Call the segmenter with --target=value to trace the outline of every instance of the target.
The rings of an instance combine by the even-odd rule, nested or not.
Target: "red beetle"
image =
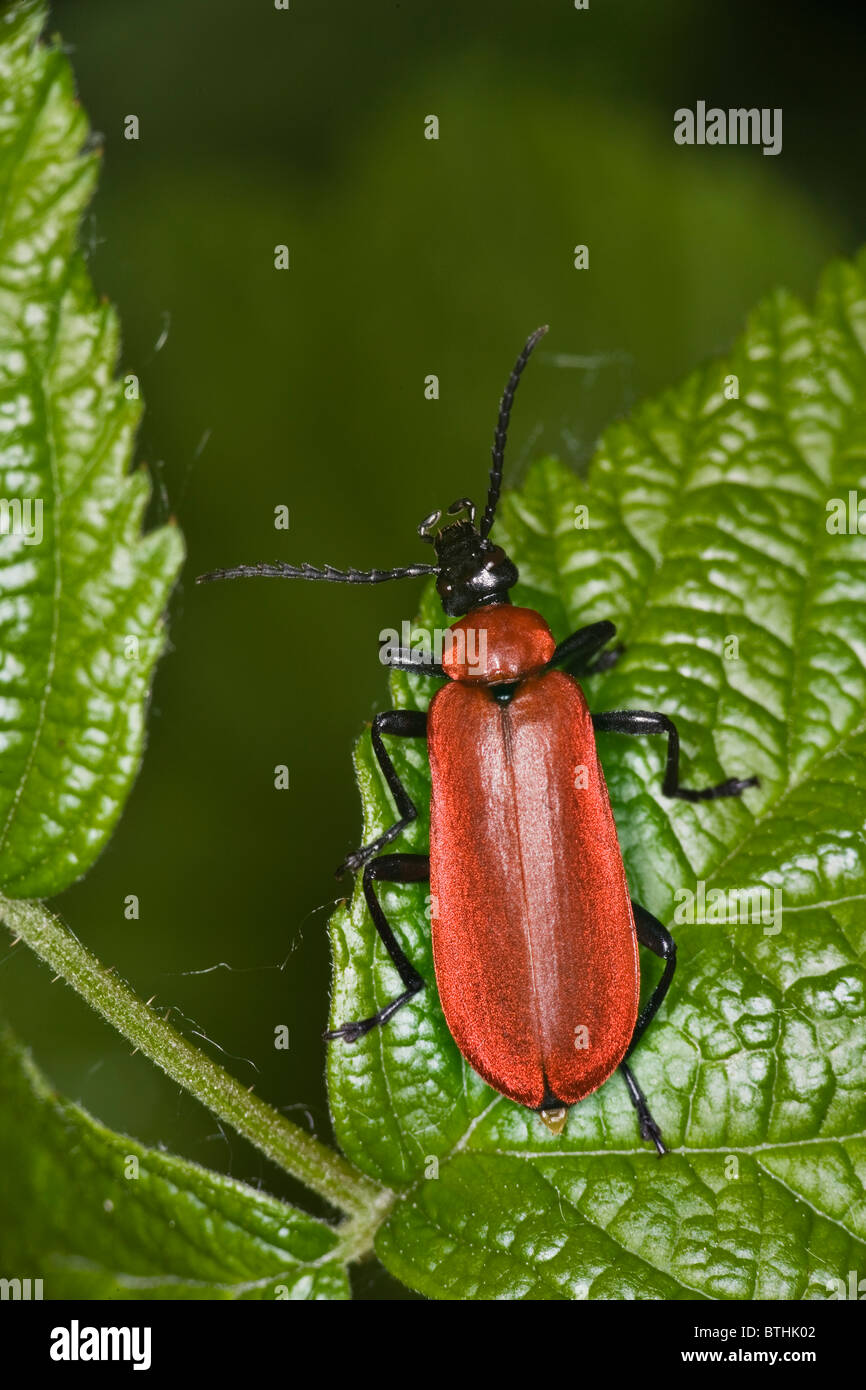
[[[668,736],[664,794],[692,801],[739,795],[758,780],[733,778],[699,790],[679,786],[679,734],[669,717],[650,711],[620,711],[591,715],[579,683],[556,666],[583,674],[612,666],[617,652],[601,653],[616,633],[607,620],[583,627],[557,646],[542,615],[509,602],[519,572],[504,551],[489,539],[501,486],[506,434],[515,390],[529,355],[546,328],[531,334],[514,367],[500,405],[487,501],[479,526],[473,504],[462,498],[448,509],[455,519],[433,534],[442,513],[434,512],[417,529],[435,547],[437,564],[365,572],[280,564],[236,567],[202,576],[202,580],[264,575],[359,584],[435,573],[444,611],[457,620],[450,629],[442,661],[402,649],[387,654],[390,666],[449,679],[433,698],[429,713],[395,709],[375,716],[372,745],[400,815],[389,829],[349,857],[338,871],[363,869],[363,890],[374,923],[403,983],[403,992],[371,1017],[342,1024],[324,1036],[352,1043],[385,1022],[426,983],[402,950],[379,902],[374,883],[431,881],[433,952],[438,989],[448,1027],[463,1055],[490,1085],[515,1102],[536,1111],[554,1133],[563,1131],[568,1109],[621,1070],[644,1137],[665,1153],[662,1136],[626,1059],[663,1001],[675,971],[676,947],[664,925],[630,898],[606,786],[594,743],[596,731]],[[383,735],[427,739],[432,778],[430,855],[380,853],[418,814],[384,746]],[[665,960],[662,978],[639,1013],[639,942]]]

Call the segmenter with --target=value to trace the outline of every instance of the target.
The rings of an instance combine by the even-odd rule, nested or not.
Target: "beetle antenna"
[[[294,578],[307,580],[355,584],[376,584],[392,580],[408,578],[426,574],[439,573],[436,566],[421,564],[387,570],[362,571],[355,569],[340,570],[328,565],[318,568],[306,563],[296,566],[281,563],[272,564],[243,565],[232,568],[212,571],[197,577],[196,583],[204,583],[227,579],[258,576]]]
[[[480,527],[481,538],[487,538],[491,529],[501,489],[506,438],[510,415],[514,397],[522,372],[535,345],[548,332],[548,325],[543,325],[533,332],[528,339],[514,366],[501,399],[498,419],[492,449],[492,463],[487,501]]]

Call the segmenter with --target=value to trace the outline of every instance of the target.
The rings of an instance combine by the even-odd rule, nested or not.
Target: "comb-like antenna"
[[[531,334],[517,360],[501,399],[498,419],[492,449],[492,463],[487,501],[480,527],[480,536],[486,539],[491,529],[501,489],[506,438],[512,404],[521,374],[535,345],[548,332],[548,325],[540,327]]]
[[[198,576],[196,584],[240,577],[282,577],[338,583],[363,584],[373,584],[438,572],[437,567],[423,564],[416,564],[406,567],[384,570],[360,571],[352,568],[343,571],[327,565],[320,569],[303,562],[300,566],[267,563],[254,565],[245,565],[214,571]]]

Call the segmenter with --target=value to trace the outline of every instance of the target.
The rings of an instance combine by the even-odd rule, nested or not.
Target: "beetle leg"
[[[662,1003],[672,981],[676,966],[676,943],[667,929],[643,906],[633,901],[632,903],[638,940],[666,963],[661,979],[647,1001],[637,1020],[631,1042],[626,1056],[629,1056]]]
[[[759,785],[759,779],[755,776],[743,779],[730,778],[716,785],[698,789],[681,787],[679,783],[679,738],[676,726],[666,715],[656,712],[629,710],[620,710],[593,715],[593,724],[596,732],[617,732],[634,735],[666,734],[668,738],[666,768],[662,790],[664,795],[693,802],[741,795],[744,790]]]
[[[424,987],[425,981],[408,959],[396,938],[373,888],[375,880],[397,883],[410,883],[429,880],[429,855],[398,854],[378,857],[364,867],[363,889],[370,913],[379,935],[405,987],[404,992],[366,1019],[348,1022],[324,1033],[325,1039],[355,1042],[376,1026],[386,1023],[398,1009]]]
[[[408,671],[434,678],[444,679],[446,674],[441,664],[436,661],[432,654],[426,653],[419,653],[402,648],[389,654],[383,664],[390,668],[399,670]]]
[[[637,1113],[641,1137],[645,1140],[651,1140],[655,1145],[659,1157],[664,1156],[667,1151],[658,1125],[650,1112],[647,1100],[630,1067],[623,1061],[619,1069],[622,1073],[627,1087],[630,1099]]]
[[[545,669],[550,669],[563,663],[572,668],[575,676],[600,673],[614,665],[623,651],[620,647],[598,655],[601,650],[615,635],[616,629],[614,623],[604,620],[581,628],[559,644]]]
[[[638,940],[665,961],[665,967],[662,976],[638,1017],[626,1057],[630,1055],[663,1001],[672,981],[676,965],[676,945],[670,933],[647,909],[633,900],[632,904]],[[630,1067],[624,1061],[620,1066],[633,1104],[637,1113],[642,1138],[653,1141],[661,1157],[666,1151],[659,1127],[651,1114],[647,1100]]]
[[[622,643],[615,647],[602,652],[581,671],[583,676],[599,674],[615,667],[626,648]]]
[[[399,812],[399,819],[373,841],[349,855],[336,871],[336,877],[341,877],[347,870],[356,871],[369,861],[402,832],[417,817],[417,810],[394,767],[382,740],[382,733],[403,737],[426,737],[427,717],[424,712],[408,710],[391,710],[376,715],[373,721],[371,733],[373,749]]]

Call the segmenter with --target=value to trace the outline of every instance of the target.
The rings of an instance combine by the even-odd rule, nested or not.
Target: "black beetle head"
[[[448,509],[449,516],[465,509],[469,514],[469,520],[455,521],[445,526],[434,535],[432,529],[440,519],[441,513],[437,511],[423,520],[418,529],[422,538],[435,546],[438,564],[437,590],[445,612],[451,617],[459,617],[482,605],[507,602],[509,590],[517,583],[518,571],[503,549],[482,536],[475,524],[475,506],[467,499],[460,499]]]

